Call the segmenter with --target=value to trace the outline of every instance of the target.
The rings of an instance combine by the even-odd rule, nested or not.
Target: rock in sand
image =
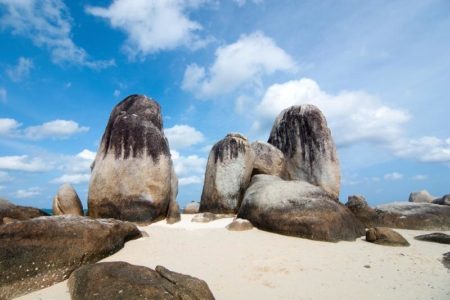
[[[421,235],[415,237],[416,240],[426,241],[439,243],[446,244],[450,244],[450,235],[444,234],[446,233],[442,233],[436,232],[438,233],[433,233]]]
[[[408,242],[405,238],[395,231],[389,228],[383,227],[376,227],[374,228],[369,228],[366,232],[366,241],[377,244],[381,245],[392,246],[409,246]]]
[[[77,193],[74,188],[70,184],[66,183],[61,186],[60,187],[56,195],[53,200],[53,215],[64,215],[68,214],[82,216],[84,215],[82,205]]]

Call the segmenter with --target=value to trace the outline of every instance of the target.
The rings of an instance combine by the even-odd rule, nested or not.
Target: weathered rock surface
[[[446,195],[442,196],[444,197],[437,198],[432,201],[433,204],[443,205],[450,206],[450,194]]]
[[[450,270],[450,252],[446,252],[448,253],[443,254],[442,262],[446,268]]]
[[[199,211],[200,203],[198,202],[193,201],[189,203],[188,203],[184,209],[183,212],[185,214],[197,214]]]
[[[226,226],[227,229],[231,231],[244,231],[253,229],[253,226],[250,221],[243,219],[238,218],[234,220],[230,224]]]
[[[177,202],[175,201],[171,201],[169,205],[166,222],[169,224],[173,224],[179,222],[181,219],[180,211],[179,210],[179,206]]]
[[[4,199],[0,198],[0,224],[4,224],[4,220],[6,217],[6,220],[11,219],[22,220],[26,220],[42,216],[48,216],[49,214],[39,209],[30,207],[16,205]]]
[[[264,174],[278,176],[282,178],[285,176],[285,160],[283,152],[274,146],[270,144],[260,141],[256,141],[251,144],[251,148],[255,154],[255,158],[253,166],[253,175],[260,174]]]
[[[31,292],[31,291],[49,286],[66,279],[72,271],[84,264],[92,263],[112,254],[122,248],[126,241],[140,237],[141,233],[134,224],[111,219],[104,219],[98,220],[70,215],[63,216],[41,217],[25,221],[11,223],[0,226],[0,299],[7,299]]]
[[[335,242],[341,240],[352,240],[364,235],[365,231],[363,224],[344,206],[334,201],[334,197],[326,193],[323,189],[303,181],[284,181],[277,177],[268,175],[254,175],[251,184],[247,190],[242,204],[238,213],[237,217],[249,220],[253,225],[261,229],[282,234],[318,240]]]
[[[163,125],[160,107],[158,103],[142,95],[131,95],[115,106],[111,114],[93,165],[88,198],[88,215],[97,218],[113,218],[143,223],[148,223],[165,218],[169,203],[176,194],[173,190],[174,176],[173,167],[168,142],[162,130]]]
[[[216,214],[208,212],[203,212],[205,213],[199,213],[194,216],[191,221],[191,222],[206,223],[216,220],[222,219],[225,218],[234,217],[234,215],[232,214]]]
[[[104,262],[96,264],[87,265],[80,268],[73,272],[69,279],[68,284],[72,300],[85,300],[94,299],[98,300],[131,299],[159,299],[202,300],[215,299],[206,282],[197,278],[182,274],[170,271],[161,266],[157,266],[155,270],[142,266],[132,265],[125,262]]]
[[[254,154],[246,138],[239,134],[233,133],[226,136],[226,137],[214,145],[209,155],[205,176],[199,211],[201,212],[224,213],[235,213],[238,209],[242,201],[243,196],[250,181],[253,168]]]
[[[401,235],[395,231],[389,228],[383,227],[376,227],[374,228],[369,228],[366,232],[366,241],[377,244],[381,245],[392,246],[409,246],[408,241]]]
[[[53,200],[53,215],[63,215],[68,214],[82,216],[84,215],[82,205],[77,193],[73,187],[69,184],[63,184],[59,189],[56,195]]]
[[[426,241],[439,243],[446,244],[450,244],[450,235],[448,235],[444,233],[429,233],[431,234],[427,234],[416,236],[415,239],[423,241]]]
[[[399,202],[377,206],[372,209],[363,198],[351,201],[349,196],[349,201],[345,204],[361,222],[367,227],[387,227],[404,229],[423,230],[450,230],[450,207],[443,205],[424,203]]]
[[[274,123],[272,129],[268,142],[282,151],[285,157],[286,163],[286,168],[288,179],[305,181],[322,188],[333,197],[334,201],[338,201],[340,186],[340,171],[338,158],[335,145],[332,138],[331,133],[324,116],[318,108],[312,105],[301,105],[299,106],[293,106],[281,112]]]
[[[432,196],[429,192],[425,190],[423,190],[416,192],[412,192],[409,197],[409,202],[418,203],[431,203],[437,197]]]

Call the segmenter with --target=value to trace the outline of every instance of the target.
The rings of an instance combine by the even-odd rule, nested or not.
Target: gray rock
[[[274,146],[270,144],[260,141],[256,141],[251,144],[251,148],[255,154],[255,158],[253,166],[253,175],[260,174],[264,174],[278,176],[282,178],[285,176],[285,160],[283,152]]]
[[[234,219],[230,224],[226,226],[227,229],[231,231],[244,231],[253,229],[253,226],[250,221],[244,219],[236,218],[238,219]]]
[[[169,205],[166,222],[169,224],[173,224],[179,222],[181,219],[178,202],[174,201],[171,201]]]
[[[284,154],[286,162],[287,179],[305,181],[322,188],[331,195],[334,200],[338,202],[340,186],[340,171],[338,158],[335,145],[332,138],[331,133],[324,116],[318,108],[312,105],[302,105],[298,106],[293,106],[281,112],[275,121],[268,142],[281,150]]]
[[[445,267],[450,270],[450,252],[446,252],[448,253],[443,254],[442,262]]]
[[[216,220],[216,215],[212,213],[208,212],[204,212],[206,213],[201,213],[197,214],[192,218],[191,222],[206,223]]]
[[[84,266],[73,272],[69,279],[68,283],[71,299],[76,300],[88,300],[93,299],[97,300],[126,299],[157,299],[202,300],[215,299],[206,282],[197,278],[182,274],[170,271],[161,266],[157,266],[155,270],[142,266],[132,265],[125,262],[103,262],[95,264]]]
[[[199,210],[201,212],[224,213],[236,213],[241,203],[245,191],[250,181],[253,168],[254,154],[246,138],[239,134],[229,134],[223,139],[214,145],[209,155]]]
[[[142,95],[131,95],[118,104],[112,111],[93,165],[88,198],[89,216],[97,218],[114,218],[147,224],[165,218],[170,200],[175,202],[173,198],[176,193],[173,186],[175,181],[172,162],[168,142],[164,135],[160,104]]]
[[[444,197],[434,199],[432,202],[434,204],[450,206],[450,194],[446,195],[442,196]]]
[[[36,208],[16,205],[12,203],[5,199],[0,198],[0,225],[4,223],[5,217],[7,221],[12,219],[19,220],[26,220],[42,216],[48,216],[49,214],[41,210]]]
[[[409,197],[409,202],[418,203],[431,203],[437,197],[432,196],[429,192],[425,190],[423,190],[416,192],[412,192]]]
[[[408,242],[405,238],[395,231],[389,228],[383,227],[376,227],[374,228],[369,228],[366,232],[366,241],[377,244],[381,245],[392,246],[409,246]]]
[[[436,232],[438,233],[433,233],[416,236],[415,239],[423,241],[426,241],[439,243],[446,244],[450,244],[450,235],[444,234],[446,233],[442,233]]]
[[[141,233],[134,224],[111,219],[100,219],[96,220],[91,218],[69,215],[62,216],[42,217],[29,220],[0,225],[0,299],[7,299],[19,296],[41,288],[47,287],[68,278],[71,272],[84,264],[92,263],[110,255],[121,249],[126,241],[140,237]]]
[[[66,183],[66,184],[61,185],[56,195],[53,200],[53,215],[63,215],[68,214],[82,216],[84,215],[82,205],[77,193],[74,188],[70,184]]]
[[[184,209],[183,212],[185,214],[197,214],[199,211],[200,203],[198,202],[193,201],[189,203],[188,203]]]
[[[247,190],[237,217],[249,220],[255,226],[261,229],[282,234],[318,240],[335,242],[341,240],[353,240],[365,234],[365,228],[346,207],[335,201],[333,197],[319,187],[302,181],[284,181],[277,177],[268,175],[254,175],[251,184]]]

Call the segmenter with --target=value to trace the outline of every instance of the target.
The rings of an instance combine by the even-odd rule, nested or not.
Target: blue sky
[[[181,205],[200,198],[205,166],[210,146],[230,132],[241,132],[252,140],[266,140],[275,116],[283,109],[295,104],[312,103],[322,109],[328,119],[340,156],[342,176],[341,200],[345,202],[349,194],[363,194],[372,205],[406,199],[411,191],[427,189],[437,197],[450,192],[450,133],[448,122],[450,103],[450,2],[446,0],[394,1],[301,1],[237,0],[233,1],[197,0],[101,0],[64,1],[60,0],[0,0],[0,196],[19,204],[48,208],[60,183],[67,181],[73,183],[85,205],[89,176],[89,167],[113,106],[129,94],[142,93],[156,99],[162,106],[164,122],[180,184],[178,200]]]

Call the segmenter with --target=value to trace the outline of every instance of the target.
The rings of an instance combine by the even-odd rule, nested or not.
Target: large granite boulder
[[[450,206],[423,203],[399,202],[381,205],[373,208],[369,206],[363,197],[356,198],[351,195],[346,205],[359,220],[367,227],[387,227],[404,229],[423,230],[450,230]]]
[[[235,213],[238,209],[242,201],[243,196],[251,178],[253,168],[254,154],[250,146],[246,137],[236,133],[231,133],[214,145],[209,155],[206,170],[204,183],[199,210],[201,212],[226,213]]]
[[[66,183],[61,186],[60,187],[56,195],[53,200],[53,215],[63,215],[68,214],[82,216],[84,215],[82,205],[77,193],[74,188],[70,184]]]
[[[110,255],[122,248],[126,241],[140,237],[141,233],[134,224],[111,219],[103,219],[97,220],[89,218],[70,215],[63,216],[41,217],[25,221],[11,223],[0,226],[0,299],[7,299],[31,292],[31,291],[49,286],[68,278],[71,272],[84,264],[92,263]]]
[[[426,190],[422,190],[417,192],[412,192],[409,197],[409,202],[418,203],[431,203],[434,199],[438,198],[433,196]]]
[[[160,106],[157,102],[142,95],[131,95],[115,106],[111,114],[93,165],[88,198],[88,215],[97,218],[113,218],[143,223],[148,223],[165,218],[170,201],[175,201],[173,187],[175,173],[172,171],[173,167],[168,142],[163,133],[163,125]]]
[[[26,220],[42,216],[48,216],[49,214],[41,210],[36,208],[16,205],[12,203],[7,200],[0,198],[0,225],[4,223],[3,219],[6,218],[6,220],[14,219],[17,220]]]
[[[450,235],[444,233],[436,232],[437,233],[432,233],[416,236],[415,239],[418,240],[432,242],[446,244],[450,244]]]
[[[247,219],[255,226],[261,229],[282,234],[318,240],[335,242],[341,240],[353,240],[365,234],[364,226],[345,206],[335,201],[333,197],[321,188],[303,181],[285,181],[277,177],[268,175],[255,175],[245,194],[243,202],[236,217]]]
[[[195,201],[191,201],[193,202],[188,203],[185,207],[183,211],[184,214],[197,214],[199,211],[200,203]]]
[[[285,175],[285,160],[283,152],[274,146],[270,144],[260,141],[256,141],[251,144],[252,149],[255,154],[255,158],[253,166],[253,175],[260,174],[264,174],[278,176],[283,178]]]
[[[118,262],[105,262],[84,266],[73,272],[69,279],[68,283],[71,299],[76,300],[88,300],[93,299],[97,300],[130,299],[153,299],[170,300],[174,299],[185,300],[204,300],[215,299],[206,282],[197,278],[182,274],[170,271],[161,266],[157,266],[155,270],[142,266],[132,265],[127,262]]]
[[[369,228],[366,232],[366,241],[369,242],[381,245],[392,246],[409,246],[408,241],[401,235],[395,231],[389,228],[383,227],[376,227],[374,228]]]
[[[284,154],[286,162],[286,168],[288,179],[305,181],[320,187],[330,194],[335,201],[338,201],[340,186],[340,171],[338,158],[335,145],[332,138],[331,133],[324,116],[318,108],[312,105],[302,105],[298,106],[293,106],[281,112],[274,122],[268,142],[281,150]]]
[[[444,205],[450,206],[450,194],[446,195],[442,196],[444,197],[437,198],[432,201],[433,204]]]

